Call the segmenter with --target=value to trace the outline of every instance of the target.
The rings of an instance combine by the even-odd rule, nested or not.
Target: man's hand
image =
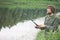
[[[40,29],[44,29],[45,27],[45,25],[44,24],[40,24],[40,25],[35,26],[35,28]]]

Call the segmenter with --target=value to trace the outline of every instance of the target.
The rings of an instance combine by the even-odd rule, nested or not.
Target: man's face
[[[47,14],[51,14],[51,12],[52,14],[51,9],[47,9]]]

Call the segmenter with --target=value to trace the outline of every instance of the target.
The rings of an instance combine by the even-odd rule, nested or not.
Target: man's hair
[[[51,9],[52,13],[56,12],[55,11],[55,7],[52,5],[48,5],[47,9]]]

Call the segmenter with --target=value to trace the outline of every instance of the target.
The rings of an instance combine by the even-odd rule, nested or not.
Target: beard
[[[48,13],[48,15],[51,15],[53,13]]]
[[[51,15],[53,13],[49,13],[47,12],[48,15]]]

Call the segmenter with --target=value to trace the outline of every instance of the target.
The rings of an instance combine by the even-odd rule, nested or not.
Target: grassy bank
[[[36,37],[36,40],[46,40],[44,39],[49,40],[60,40],[60,26],[58,26],[59,31],[54,33],[52,32],[47,33],[50,35],[47,35],[47,38],[45,38],[45,34],[43,33],[46,31],[43,30],[39,32],[38,33]]]

